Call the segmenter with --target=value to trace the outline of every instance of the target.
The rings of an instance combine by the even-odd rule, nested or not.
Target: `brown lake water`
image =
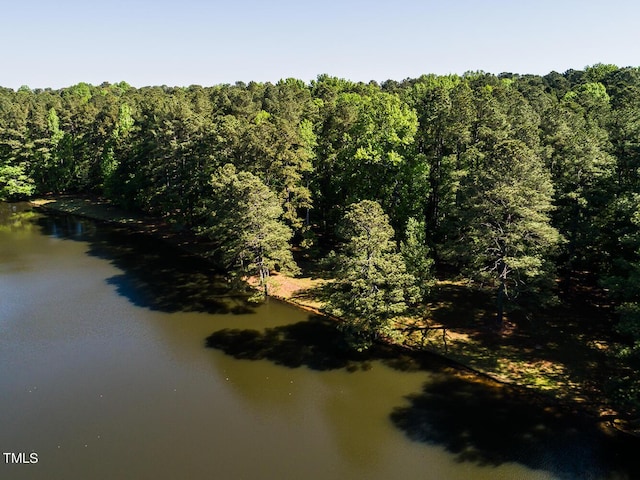
[[[0,204],[0,451],[0,479],[466,479],[640,479],[640,446],[627,438],[609,437],[578,415],[563,413],[448,374],[443,364],[430,357],[401,355],[379,349],[364,356],[346,355],[331,323],[274,300],[255,307],[232,295],[204,263],[153,239],[84,219],[23,211],[24,207]],[[19,458],[29,460],[34,452],[38,463],[14,463]]]

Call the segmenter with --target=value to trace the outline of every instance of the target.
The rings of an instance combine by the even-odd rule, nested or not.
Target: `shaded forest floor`
[[[541,397],[542,404],[550,400],[572,410],[582,411],[617,429],[640,436],[640,426],[633,422],[629,412],[617,410],[612,406],[613,378],[624,376],[628,368],[615,354],[622,340],[612,328],[617,322],[612,303],[587,272],[582,272],[564,282],[558,305],[540,311],[535,314],[511,313],[499,329],[496,324],[495,292],[475,286],[464,280],[440,279],[432,289],[429,303],[423,306],[420,314],[400,319],[395,326],[397,334],[389,341],[413,350],[427,351],[444,357],[482,376],[481,380],[511,386]],[[271,279],[271,295],[315,312],[324,313],[324,286],[331,281],[331,272],[319,270],[316,264],[308,264],[301,260],[303,275],[295,278],[275,274]]]
[[[613,354],[619,340],[613,332],[615,320],[612,307],[598,287],[583,276],[574,279],[562,295],[561,304],[536,315],[511,315],[500,329],[495,326],[495,302],[492,292],[473,287],[465,282],[442,279],[434,286],[430,301],[420,316],[402,318],[396,326],[397,335],[389,341],[414,350],[424,350],[441,355],[495,382],[518,387],[561,403],[570,408],[580,409],[621,430],[638,430],[626,422],[626,413],[612,410],[608,388],[612,376],[626,368]],[[159,219],[121,210],[98,198],[57,196],[33,201],[33,205],[50,210],[64,212],[129,226],[132,230],[152,235],[197,255],[204,255],[207,250],[206,242]],[[303,275],[295,278],[279,275],[271,276],[270,295],[311,311],[323,314],[323,286],[330,282],[331,272],[318,270],[316,264],[302,260]]]
[[[575,285],[560,305],[546,310],[537,317],[514,315],[506,320],[502,328],[495,328],[495,301],[492,292],[473,287],[463,281],[440,280],[436,284],[422,316],[402,318],[397,325],[398,335],[391,340],[412,349],[423,349],[443,356],[499,382],[522,387],[547,396],[551,396],[568,405],[573,404],[599,417],[623,422],[624,412],[616,412],[609,406],[607,386],[615,371],[626,368],[612,354],[619,339],[611,331],[615,321],[611,305],[605,302],[600,291],[595,286]],[[276,276],[270,290],[273,295],[314,311],[323,311],[322,286],[331,280],[318,277],[293,278]]]

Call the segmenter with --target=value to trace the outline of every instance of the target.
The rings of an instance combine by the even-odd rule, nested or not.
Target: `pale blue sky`
[[[82,81],[94,84],[125,81],[137,87],[148,85],[210,85],[240,81],[276,81],[290,76],[308,81],[323,73],[358,81],[401,79],[427,73],[443,74],[479,70],[496,73],[506,72],[543,74],[600,63],[611,63],[621,66],[640,66],[640,2],[633,0],[587,0],[473,1],[469,0],[305,1],[275,0],[270,1],[140,0],[108,0],[101,2],[70,0],[26,0],[3,3],[0,33],[0,85],[15,89],[24,84],[34,88],[70,86]]]

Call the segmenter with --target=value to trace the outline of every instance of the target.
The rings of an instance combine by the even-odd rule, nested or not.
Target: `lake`
[[[233,295],[205,262],[152,238],[78,217],[37,213],[25,205],[0,204],[0,449],[0,478],[5,479],[364,479],[630,479],[639,477],[638,444],[627,438],[605,434],[583,416],[451,374],[450,367],[432,356],[397,353],[381,347],[365,355],[346,354],[331,322],[272,299],[260,305],[249,305],[242,296]]]

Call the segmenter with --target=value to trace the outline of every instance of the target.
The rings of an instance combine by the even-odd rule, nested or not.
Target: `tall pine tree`
[[[465,266],[469,276],[490,284],[496,289],[497,323],[502,326],[505,311],[505,302],[523,293],[543,293],[540,287],[551,275],[550,257],[561,238],[557,230],[551,226],[549,216],[552,206],[553,189],[548,172],[544,169],[542,161],[523,142],[516,140],[507,140],[499,143],[483,157],[481,166],[468,177],[462,191],[464,197],[460,212],[460,241],[457,245],[456,254],[465,261]]]
[[[414,277],[407,272],[402,258],[393,239],[394,233],[387,216],[377,202],[365,200],[349,206],[343,220],[340,233],[345,242],[336,258],[336,280],[331,285],[328,306],[328,310],[345,321],[339,325],[345,334],[348,344],[358,350],[365,350],[387,329],[391,320],[406,311],[408,304],[414,301],[418,294]]]
[[[212,178],[213,197],[208,206],[208,215],[207,226],[202,229],[218,247],[217,253],[219,258],[228,270],[240,276],[256,275],[266,295],[270,271],[279,270],[294,274],[298,273],[298,268],[293,259],[289,242],[292,236],[292,230],[282,222],[283,211],[276,194],[272,191],[255,175],[245,171],[236,172],[234,165],[228,164],[216,171]]]

